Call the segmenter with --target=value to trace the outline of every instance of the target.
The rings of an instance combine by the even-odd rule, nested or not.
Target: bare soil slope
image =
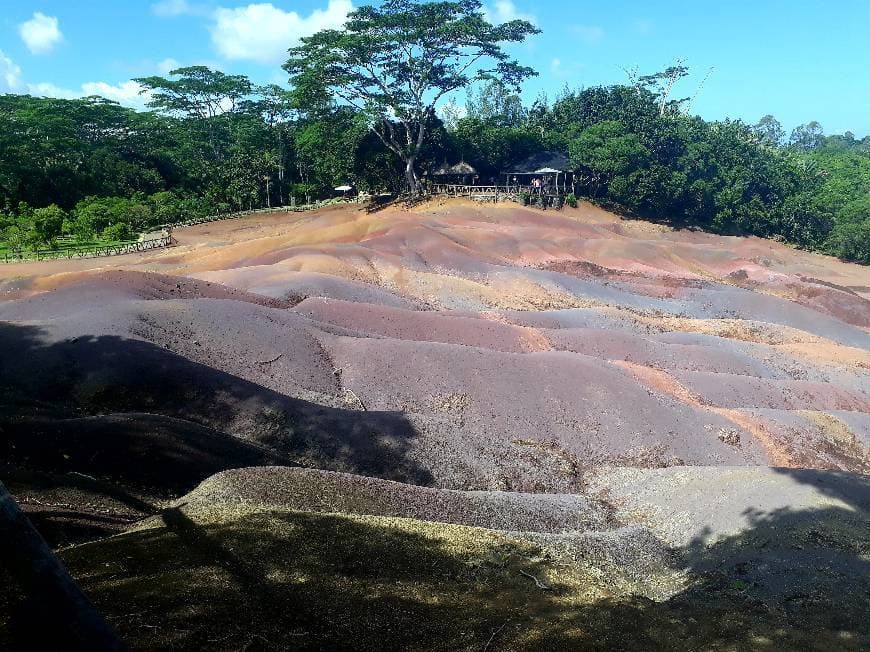
[[[588,205],[559,212],[448,202],[368,214],[348,205],[312,213],[243,218],[178,230],[176,247],[113,258],[6,265],[0,271],[0,475],[54,545],[85,543],[133,527],[122,537],[69,549],[64,556],[125,636],[138,647],[359,646],[387,628],[395,645],[413,647],[443,639],[444,648],[666,647],[677,638],[694,647],[750,649],[765,637],[782,647],[867,642],[867,492],[870,446],[870,271],[757,238],[729,238],[624,220]],[[288,621],[250,606],[265,629],[255,641],[251,630],[207,632],[254,592],[273,591],[276,603],[308,605]],[[844,600],[841,620],[829,615],[837,594],[823,567],[864,597]],[[123,555],[137,560],[106,573],[100,564]],[[184,588],[179,594],[148,583],[169,558],[159,582]],[[148,618],[125,621],[119,611],[134,603]],[[715,614],[693,635],[688,624],[703,613]],[[616,622],[625,623],[624,638],[605,633]],[[395,544],[398,558],[373,558]]]

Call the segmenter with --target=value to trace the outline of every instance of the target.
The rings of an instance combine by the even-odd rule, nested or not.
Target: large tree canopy
[[[484,19],[480,0],[465,0],[423,3],[416,0],[389,0],[379,7],[365,6],[351,13],[343,29],[322,31],[303,39],[301,45],[290,50],[290,57],[284,67],[303,104],[331,95],[364,112],[372,129],[387,147],[404,161],[407,185],[412,193],[418,189],[415,163],[435,115],[435,106],[442,97],[479,80],[494,79],[509,87],[517,87],[524,78],[537,74],[530,68],[521,66],[504,52],[502,44],[520,42],[539,30],[527,21],[517,20],[494,26]]]
[[[421,5],[413,3],[357,12],[348,30],[332,33],[345,50],[330,50],[334,59],[358,51],[358,62],[344,70],[327,60],[298,70],[298,89],[253,85],[249,79],[200,67],[180,68],[167,76],[141,79],[156,111],[137,112],[100,98],[65,100],[0,94],[0,254],[121,241],[166,223],[228,211],[334,196],[334,186],[350,182],[366,192],[399,191],[406,183],[409,153],[418,170],[433,170],[444,162],[465,160],[491,181],[533,153],[548,149],[570,155],[576,171],[574,192],[640,216],[727,233],[781,237],[798,245],[870,264],[870,137],[859,139],[852,133],[826,136],[818,122],[799,126],[789,141],[778,120],[766,115],[755,127],[731,120],[711,122],[686,114],[685,104],[666,95],[685,70],[675,68],[636,78],[633,84],[562,91],[552,103],[542,96],[527,108],[513,88],[529,71],[517,66],[492,44],[468,45],[506,35],[518,40],[530,27],[491,26],[481,21],[478,3]],[[431,111],[440,95],[444,100],[457,85],[486,79],[467,94],[468,110],[442,125]],[[429,32],[419,30],[418,12],[442,17]],[[443,42],[451,19],[465,25],[451,28],[456,40]],[[404,6],[407,23],[398,19],[395,8]],[[354,88],[369,94],[351,101]],[[475,42],[467,33],[473,26],[479,33]],[[369,64],[361,56],[366,50],[373,53]],[[443,61],[433,55],[439,42]]]
[[[153,76],[135,79],[143,88],[143,92],[151,92],[151,97],[147,106],[169,113],[205,120],[233,110],[241,100],[251,93],[253,87],[247,77],[240,75],[230,75],[201,66],[193,66],[170,70],[170,75],[179,79],[169,79],[158,76]]]

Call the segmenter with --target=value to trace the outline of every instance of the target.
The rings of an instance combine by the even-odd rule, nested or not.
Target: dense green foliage
[[[481,0],[440,0],[436,2],[420,2],[416,0],[387,0],[378,7],[364,6],[350,13],[343,28],[323,30],[309,37],[303,37],[299,46],[290,49],[290,57],[284,66],[299,104],[306,107],[320,103],[324,95],[338,98],[364,115],[367,123],[386,148],[402,160],[408,191],[415,195],[418,189],[417,161],[424,149],[438,103],[446,94],[465,88],[475,81],[492,80],[515,87],[524,79],[537,73],[511,60],[501,44],[517,43],[540,31],[526,20],[514,20],[498,25],[490,24],[484,17]]]
[[[466,117],[456,121],[451,135],[454,157],[461,156],[485,175],[492,175],[536,151],[551,150],[568,154],[576,172],[574,193],[604,202],[641,217],[728,234],[751,234],[782,239],[805,248],[829,252],[845,259],[870,264],[870,136],[859,142],[852,134],[825,137],[819,123],[798,126],[787,140],[780,124],[770,115],[753,126],[737,121],[709,122],[681,111],[683,101],[662,101],[659,89],[642,85],[597,87],[574,92],[565,90],[552,104],[541,98],[530,109],[516,110],[517,97],[496,84],[471,98]]]
[[[334,186],[350,183],[360,190],[397,192],[443,163],[463,160],[476,167],[481,181],[494,180],[533,153],[553,150],[569,157],[576,174],[573,193],[642,217],[727,234],[756,234],[870,264],[870,137],[858,141],[851,133],[826,137],[817,121],[799,126],[788,136],[773,116],[766,116],[755,126],[732,120],[709,122],[690,114],[684,100],[671,100],[672,85],[689,72],[682,64],[653,75],[634,76],[630,84],[563,91],[552,103],[544,97],[525,107],[514,84],[532,72],[507,58],[498,43],[520,41],[535,29],[521,20],[494,27],[480,17],[478,0],[424,4],[408,0],[393,0],[379,9],[363,8],[354,13],[346,30],[317,34],[292,51],[287,67],[296,87],[257,86],[246,78],[196,66],[137,80],[149,92],[149,112],[138,112],[97,97],[69,100],[0,94],[0,245],[8,250],[50,248],[67,241],[124,240],[162,224],[210,214],[335,196]],[[474,80],[465,113],[452,104],[437,117],[435,99]],[[454,20],[456,29],[427,32],[396,18],[408,14],[425,21]],[[360,68],[368,51],[388,73],[384,90]],[[463,68],[468,48],[495,63],[489,69]],[[410,60],[395,61],[395,44],[414,41]],[[359,107],[345,98],[350,88],[364,101]],[[338,63],[333,55],[340,50],[358,57]],[[431,68],[435,51],[444,59],[437,70]]]

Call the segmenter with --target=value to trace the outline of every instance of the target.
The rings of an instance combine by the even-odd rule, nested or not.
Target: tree
[[[781,124],[773,115],[767,114],[760,119],[758,123],[754,126],[754,130],[759,136],[764,143],[770,146],[778,146],[782,144],[785,139],[785,132]]]
[[[572,164],[587,171],[592,180],[593,190],[593,197],[595,197],[601,185],[608,183],[614,176],[627,174],[633,171],[641,161],[646,160],[650,154],[636,135],[626,131],[625,126],[616,121],[603,121],[586,129],[575,139],[569,143],[569,153]]]
[[[19,225],[11,225],[4,230],[3,239],[6,242],[8,249],[17,254],[21,253],[27,243],[26,233]]]
[[[824,135],[822,126],[816,120],[811,122],[797,126],[792,132],[789,141],[790,146],[795,149],[806,151],[810,151],[818,148],[824,143]]]
[[[347,183],[351,176],[357,146],[367,130],[366,122],[349,107],[342,107],[335,111],[321,113],[304,121],[295,132],[294,144],[296,148],[300,177],[304,182],[312,184],[314,188],[332,190],[335,186]]]
[[[302,39],[301,45],[290,49],[290,57],[284,66],[299,97],[319,98],[327,93],[365,113],[374,134],[404,162],[406,183],[411,194],[416,194],[418,186],[415,164],[435,115],[435,107],[441,98],[476,81],[495,79],[511,88],[518,88],[523,79],[536,74],[531,68],[521,66],[503,51],[501,44],[519,42],[540,31],[525,20],[515,20],[494,26],[484,19],[480,0],[450,0],[428,3],[417,0],[388,0],[379,7],[364,6],[351,13],[343,29],[322,31]]]
[[[31,241],[35,248],[42,245],[50,247],[55,245],[57,237],[61,235],[65,215],[64,210],[53,204],[46,207],[34,209],[30,218],[31,230]]]
[[[821,247],[833,229],[833,218],[827,206],[822,205],[817,196],[807,192],[793,195],[785,199],[780,208],[780,215],[782,234],[789,240],[804,248],[815,249]]]
[[[251,84],[247,77],[240,75],[228,75],[219,71],[214,71],[204,66],[192,66],[173,70],[168,74],[179,79],[172,80],[157,76],[134,79],[144,88],[139,93],[152,92],[151,98],[148,103],[149,107],[183,116],[205,120],[213,118],[235,110],[239,104],[251,91]]]
[[[862,222],[848,222],[837,224],[830,235],[827,245],[830,252],[845,260],[866,264],[870,264],[870,219]]]
[[[234,113],[252,91],[251,81],[243,75],[228,75],[219,71],[214,71],[204,66],[192,66],[172,70],[169,74],[179,79],[168,79],[158,76],[153,76],[135,79],[142,87],[140,93],[151,92],[151,98],[148,102],[148,106],[168,114],[185,117],[205,126],[208,134],[208,140],[213,156],[220,161],[224,158],[224,152],[219,141],[219,117]]]
[[[271,83],[265,86],[257,87],[253,90],[262,98],[247,103],[246,109],[261,119],[267,126],[273,141],[275,152],[265,152],[264,158],[268,172],[274,169],[277,173],[277,187],[279,204],[284,205],[284,189],[289,151],[288,146],[291,136],[292,121],[299,116],[294,104],[291,92]],[[269,203],[269,193],[267,188],[267,203]]]
[[[636,68],[624,69],[631,84],[639,95],[645,90],[653,93],[657,99],[659,115],[664,115],[669,107],[677,108],[691,98],[687,97],[679,100],[671,100],[670,97],[677,82],[689,75],[689,69],[682,59],[677,59],[674,64],[661,71],[648,75],[639,75]]]
[[[539,131],[531,127],[506,127],[481,120],[476,117],[466,117],[459,121],[455,131],[451,135],[451,147],[454,159],[460,157],[472,164],[482,176],[492,176],[500,174],[516,163],[541,150],[542,143]]]
[[[502,83],[491,79],[476,91],[469,89],[466,106],[466,115],[503,127],[518,127],[524,125],[526,113],[519,95],[513,92]]]
[[[460,121],[468,112],[457,104],[452,99],[440,106],[438,112],[438,116],[444,125],[446,130],[449,132],[455,131]]]

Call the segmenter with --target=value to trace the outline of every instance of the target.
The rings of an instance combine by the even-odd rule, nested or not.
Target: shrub
[[[870,220],[857,223],[845,223],[836,225],[832,232],[827,244],[827,248],[830,252],[844,260],[866,264],[870,264]]]
[[[77,216],[73,218],[65,220],[63,226],[63,230],[64,234],[73,236],[79,243],[91,241],[94,237],[95,233],[91,223],[86,216]]]
[[[573,208],[577,208],[578,203],[577,198],[573,192],[566,195],[565,202],[568,206]]]
[[[9,249],[19,254],[26,244],[26,239],[25,234],[21,227],[17,225],[13,225],[6,228],[3,233],[3,239],[6,243]]]
[[[132,232],[129,224],[122,222],[118,222],[103,229],[102,236],[105,240],[114,241],[121,241],[130,240],[132,237]]]
[[[53,204],[46,207],[38,208],[33,211],[29,220],[31,227],[31,234],[30,239],[33,245],[37,247],[43,245],[51,247],[55,247],[57,237],[61,235],[63,225],[66,215],[64,211],[56,205]]]

